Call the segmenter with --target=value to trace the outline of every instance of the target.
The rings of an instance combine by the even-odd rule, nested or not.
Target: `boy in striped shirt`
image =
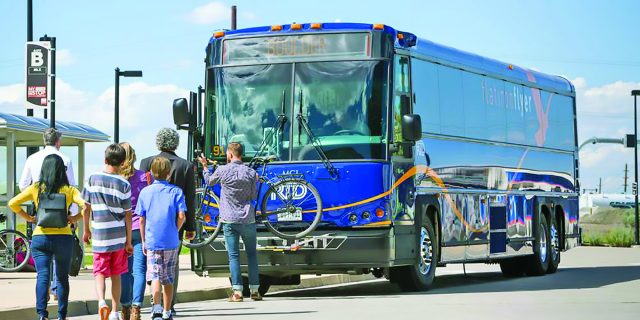
[[[99,312],[101,320],[119,320],[118,304],[120,300],[120,275],[128,271],[128,263],[127,256],[133,252],[133,248],[131,244],[131,227],[132,223],[131,202],[131,187],[128,181],[118,174],[119,167],[124,161],[126,156],[125,151],[119,144],[111,144],[105,151],[105,171],[90,175],[83,191],[83,199],[90,204],[92,210],[91,219],[91,231],[89,227],[89,215],[84,215],[84,235],[83,239],[87,244],[92,239],[93,256],[93,274],[96,281],[96,290],[99,301]],[[107,306],[105,299],[105,280],[111,277],[112,309]]]

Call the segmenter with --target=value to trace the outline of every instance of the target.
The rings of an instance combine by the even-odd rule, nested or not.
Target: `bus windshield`
[[[359,61],[309,62],[224,67],[213,69],[214,76],[209,78],[213,85],[217,103],[217,138],[213,139],[223,146],[231,142],[239,142],[244,146],[245,156],[250,157],[256,154],[261,144],[268,137],[272,137],[266,143],[266,155],[276,155],[280,161],[294,161],[319,160],[319,155],[296,117],[300,113],[307,122],[313,134],[320,142],[329,159],[383,159],[385,138],[387,63],[383,61]],[[274,134],[278,117],[283,111],[287,119],[284,129]]]

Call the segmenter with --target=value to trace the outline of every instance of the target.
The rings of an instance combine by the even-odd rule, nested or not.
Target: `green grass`
[[[84,260],[84,265],[85,267],[92,266],[93,264],[93,254],[91,253],[86,253],[85,251]]]
[[[634,209],[624,209],[609,208],[605,209],[598,209],[595,213],[581,217],[581,223],[590,224],[613,225],[623,225],[629,218],[634,216]]]
[[[630,211],[625,212],[622,218],[622,221],[625,227],[634,229],[633,228],[635,227],[635,214],[633,211],[629,210]]]
[[[601,246],[628,247],[633,245],[634,239],[635,213],[635,209],[621,209],[610,208],[606,209],[599,209],[593,214],[581,217],[580,223],[583,230],[582,237],[584,245],[593,246]]]
[[[633,229],[629,228],[616,228],[605,233],[599,232],[591,232],[593,233],[585,232],[583,235],[583,244],[590,246],[601,246],[624,247],[629,247],[634,244],[634,233]]]

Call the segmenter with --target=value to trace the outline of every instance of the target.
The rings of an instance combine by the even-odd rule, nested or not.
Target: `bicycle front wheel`
[[[196,210],[195,220],[196,224],[196,234],[194,240],[183,240],[183,245],[190,249],[199,249],[208,245],[219,235],[222,226],[219,220],[219,198],[211,189],[207,189],[199,195],[200,199],[199,206]]]
[[[16,230],[2,230],[0,233],[0,272],[18,272],[27,264],[31,255],[31,249],[29,239],[22,233]]]
[[[304,237],[316,229],[322,217],[322,201],[316,188],[304,179],[286,179],[280,181],[269,187],[262,200],[260,214],[263,222],[267,229],[280,238],[290,240],[298,239]]]

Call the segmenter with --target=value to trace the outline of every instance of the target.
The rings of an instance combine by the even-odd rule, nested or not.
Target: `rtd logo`
[[[290,200],[299,200],[304,199],[308,192],[308,188],[304,184],[298,183],[288,183],[279,186],[277,190],[278,193],[281,198],[289,200],[290,196],[292,198]],[[276,193],[272,193],[269,199],[273,201],[277,200]]]

